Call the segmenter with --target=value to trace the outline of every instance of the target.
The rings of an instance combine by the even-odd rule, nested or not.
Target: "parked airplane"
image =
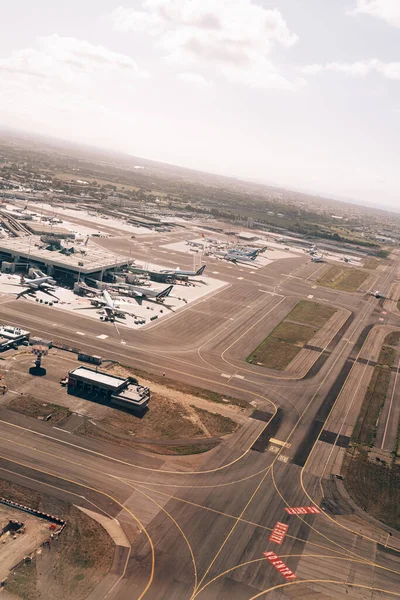
[[[99,308],[97,307],[102,307],[106,314],[106,319],[113,323],[118,317],[123,317],[126,315],[135,316],[132,312],[122,309],[120,303],[115,301],[111,296],[107,290],[103,290],[101,296],[103,297],[100,299],[96,299],[92,301],[93,306],[87,307],[77,308],[73,310],[91,310]]]
[[[248,256],[244,255],[240,255],[226,252],[213,252],[216,257],[216,258],[220,258],[225,260],[229,262],[237,263],[254,262],[257,257],[257,255]]]
[[[257,257],[260,253],[264,253],[267,249],[267,247],[262,247],[264,248],[231,248],[226,251],[230,254],[236,254],[238,255],[251,257],[253,256]]]
[[[178,266],[176,269],[168,270],[170,269],[161,270],[161,273],[164,273],[172,275],[183,276],[191,277],[200,276],[202,275],[206,267],[206,265],[204,265],[196,271],[189,271],[181,270]]]
[[[143,299],[153,299],[157,302],[164,302],[165,300],[170,294],[173,288],[173,284],[161,291],[152,288],[137,286],[135,286],[128,284],[127,289],[129,295],[134,297],[135,299],[139,301]]]
[[[17,299],[26,295],[34,295],[36,292],[41,291],[49,295],[58,299],[59,298],[50,292],[54,290],[53,286],[57,284],[54,279],[50,276],[45,276],[41,271],[37,270],[32,272],[34,273],[34,278],[25,278],[22,274],[19,284],[8,284],[11,285],[19,285],[26,288],[24,290],[17,294]]]
[[[323,257],[323,255],[316,255],[312,256],[312,262],[324,262]]]

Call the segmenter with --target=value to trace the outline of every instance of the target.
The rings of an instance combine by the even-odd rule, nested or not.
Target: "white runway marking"
[[[212,274],[219,274],[219,272],[217,271],[213,271]]]
[[[228,374],[222,373],[221,376],[222,377],[229,379],[231,376]]]
[[[78,335],[85,336],[85,333],[77,331],[76,334]]]
[[[102,339],[103,340],[108,338],[110,336],[103,334],[96,336],[98,339]]]
[[[244,376],[237,374],[236,375],[235,373],[234,378],[243,379],[244,379]]]
[[[236,279],[240,280],[243,280],[243,277],[239,277]]]
[[[315,298],[314,297],[314,295],[311,294],[306,297],[309,299]]]

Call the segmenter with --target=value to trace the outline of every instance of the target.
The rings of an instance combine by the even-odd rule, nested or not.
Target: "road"
[[[21,301],[1,299],[2,320],[72,346],[155,373],[166,372],[167,377],[255,403],[257,410],[240,431],[206,454],[189,458],[151,456],[91,439],[80,438],[0,408],[0,451],[2,476],[118,518],[131,541],[133,524],[142,531],[121,563],[122,577],[111,578],[109,591],[103,585],[98,597],[124,600],[128,598],[230,600],[305,598],[341,599],[392,598],[400,596],[400,536],[393,535],[386,548],[387,530],[357,510],[346,496],[342,483],[334,478],[342,452],[338,436],[348,436],[352,416],[360,406],[360,380],[376,356],[379,341],[375,333],[382,325],[390,331],[400,326],[400,320],[394,312],[384,311],[375,297],[316,287],[313,280],[321,267],[303,256],[275,262],[254,272],[218,263],[219,277],[230,284],[220,292],[186,308],[157,325],[133,332],[121,327],[120,337],[112,326],[77,314],[72,327],[69,313]],[[301,379],[291,372],[278,374],[244,362],[243,358],[287,313],[297,300],[312,295],[315,301],[326,302],[352,314],[341,329],[318,353],[310,373]],[[371,289],[389,290],[398,274],[399,257],[396,253],[384,271],[371,272]],[[297,577],[287,581],[262,553],[274,551]],[[289,529],[281,545],[268,539],[277,521],[287,524]],[[285,507],[320,506],[319,514],[288,515]],[[129,240],[118,241],[128,252]],[[105,341],[97,338],[103,331],[109,336]]]

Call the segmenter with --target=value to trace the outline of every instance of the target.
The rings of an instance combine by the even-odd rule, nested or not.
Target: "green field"
[[[391,376],[391,368],[395,362],[396,352],[394,349],[386,344],[393,341],[393,332],[387,336],[383,345],[362,405],[352,437],[352,441],[358,444],[371,447],[374,445],[377,422],[387,396],[388,389]]]
[[[268,337],[263,340],[247,359],[247,362],[254,364],[260,364],[271,369],[280,370],[284,370],[300,351],[314,336],[319,330],[336,311],[334,308],[313,302],[305,301],[300,301],[287,316],[271,333]]]
[[[344,291],[353,292],[357,290],[368,277],[369,273],[362,270],[336,266],[333,266],[316,281],[319,285]]]

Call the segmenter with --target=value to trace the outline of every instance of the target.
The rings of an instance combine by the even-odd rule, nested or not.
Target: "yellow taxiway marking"
[[[340,557],[328,555],[310,554],[302,553],[304,554],[290,554],[280,555],[280,559],[297,558],[313,558],[333,560],[348,561],[374,566],[373,563],[366,561],[354,559],[347,557]],[[261,558],[251,560],[237,565],[219,574],[212,579],[206,584],[197,592],[196,596],[201,594],[208,586],[217,580],[240,568],[248,566],[248,565],[267,561],[267,559],[263,557],[259,557]],[[297,583],[301,583],[302,580],[298,580]],[[258,597],[257,595],[252,598]],[[261,592],[262,594],[266,592]]]
[[[400,593],[391,591],[384,589],[360,584],[352,583],[344,581],[321,579],[310,579],[308,580],[300,580],[289,582],[284,583],[267,589],[251,597],[249,600],[254,600],[273,591],[294,585],[298,585],[314,583],[326,584],[326,583],[345,586],[353,587],[358,589],[362,589],[369,590],[373,592],[378,592],[388,594],[395,596],[400,597]]]
[[[137,600],[142,600],[149,589],[154,579],[155,561],[155,549],[151,538],[146,529],[136,515],[122,503],[114,497],[106,492],[97,489],[93,487],[53,473],[36,468],[26,464],[0,455],[0,459],[4,460],[17,465],[21,467],[26,468],[41,474],[47,475],[54,478],[77,486],[99,494],[109,499],[130,515],[147,537],[151,551],[151,570],[149,579],[144,589],[141,593]],[[42,483],[39,479],[35,481]],[[68,494],[70,491],[66,490]]]
[[[169,494],[150,488],[145,485],[140,485],[149,491],[166,497],[170,500],[174,500],[198,508],[214,513],[227,518],[236,520],[239,517],[197,503]],[[304,542],[311,546],[332,552],[341,555],[345,558],[352,560],[352,558],[347,556],[344,552],[313,542],[288,534],[286,534],[286,538],[295,541]],[[273,530],[273,528],[245,519],[240,519],[240,522],[250,526],[264,530],[269,532]],[[124,482],[126,480],[120,480]]]
[[[281,441],[274,438],[270,438],[270,440],[269,440],[271,444],[275,444],[283,447],[289,449],[291,446],[291,444],[284,441]]]
[[[144,496],[149,500],[155,504],[160,510],[164,512],[167,516],[175,525],[181,534],[185,541],[189,550],[193,567],[194,573],[194,584],[193,589],[195,590],[197,586],[197,567],[192,547],[187,537],[178,523],[172,515],[160,504],[150,496],[140,489],[136,487],[125,482],[128,486]]]

